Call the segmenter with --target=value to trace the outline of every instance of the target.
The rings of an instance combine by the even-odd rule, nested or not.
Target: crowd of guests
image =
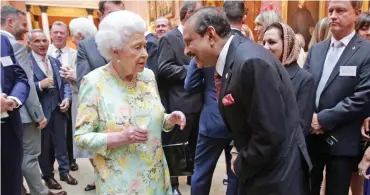
[[[95,173],[85,191],[96,190],[97,194],[153,194],[180,195],[178,176],[187,176],[187,184],[191,186],[191,195],[209,195],[215,166],[221,154],[225,153],[227,195],[293,194],[298,195],[347,195],[350,187],[353,195],[370,194],[369,176],[370,152],[368,148],[370,117],[370,13],[361,13],[361,1],[329,1],[328,17],[320,20],[315,26],[309,44],[306,35],[297,34],[271,5],[265,6],[255,20],[255,41],[251,29],[244,24],[248,10],[242,1],[225,1],[222,8],[202,7],[201,1],[183,1],[180,10],[180,25],[175,29],[167,18],[159,17],[155,22],[155,33],[147,33],[145,21],[137,14],[125,10],[122,1],[100,1],[98,14],[100,21],[98,30],[91,21],[83,17],[73,19],[68,25],[58,21],[51,24],[51,44],[46,35],[40,28],[28,31],[25,13],[11,6],[1,7],[1,144],[2,194],[27,194],[22,178],[27,182],[30,195],[68,194],[64,191],[50,192],[63,189],[54,176],[54,161],[58,162],[59,179],[72,186],[79,183],[69,172],[79,170],[76,158],[89,158]],[[69,30],[77,50],[67,47]],[[27,32],[27,45],[19,43]]]

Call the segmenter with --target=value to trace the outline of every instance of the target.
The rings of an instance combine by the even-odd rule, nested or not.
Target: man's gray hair
[[[144,34],[146,30],[146,26],[145,22],[139,15],[129,11],[123,10],[125,11],[119,11],[113,12],[106,16],[101,22],[99,26],[99,29],[95,36],[95,40],[98,48],[102,56],[109,60],[113,59],[112,58],[112,50],[120,50],[124,48],[127,42],[131,37],[135,33],[140,33]]]
[[[1,26],[5,25],[6,21],[8,18],[18,16],[18,14],[25,15],[25,13],[14,7],[10,6],[5,6],[1,7],[0,13],[1,17]]]
[[[65,28],[67,33],[68,29],[67,26],[64,22],[60,21],[56,21],[52,24],[51,31],[53,31],[53,28],[56,26],[60,26]]]
[[[79,33],[85,38],[87,38],[95,35],[97,29],[93,22],[90,20],[84,17],[81,17],[72,19],[69,24],[69,28],[71,32],[72,36],[74,36],[78,34]]]
[[[185,18],[188,10],[189,11],[194,11],[196,7],[196,6],[199,2],[201,5],[201,1],[190,1],[184,0],[180,9],[180,21],[183,21]]]
[[[33,33],[41,33],[46,34],[42,31],[44,30],[38,29],[34,29],[28,32],[28,41],[32,41],[33,35]]]

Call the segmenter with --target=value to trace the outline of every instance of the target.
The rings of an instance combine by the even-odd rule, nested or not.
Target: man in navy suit
[[[195,169],[192,179],[191,194],[204,195],[208,195],[210,190],[213,174],[218,160],[223,150],[225,150],[228,180],[227,195],[236,195],[238,191],[238,179],[232,171],[230,162],[231,162],[230,146],[231,140],[231,135],[225,124],[219,111],[219,110],[216,98],[216,91],[214,75],[215,68],[198,69],[195,61],[193,58],[188,67],[187,76],[185,80],[185,89],[190,92],[203,91],[204,95],[204,105],[200,117],[199,128],[199,132],[194,163]]]
[[[6,36],[1,35],[1,115],[1,190],[1,194],[21,195],[22,180],[21,167],[23,152],[22,142],[23,138],[23,132],[21,119],[19,111],[20,106],[25,103],[28,97],[30,87],[28,83],[27,75],[17,63],[15,59],[13,50],[9,40]]]
[[[50,148],[54,148],[49,145],[54,144],[55,153],[59,166],[60,180],[66,182],[71,185],[77,185],[77,181],[69,173],[69,161],[66,143],[66,112],[67,112],[71,102],[71,90],[67,81],[62,79],[59,72],[61,66],[60,61],[47,55],[47,52],[49,44],[45,34],[39,29],[35,29],[30,32],[28,37],[30,46],[32,50],[29,57],[33,64],[34,74],[34,82],[43,110],[45,116],[48,122],[47,126],[42,130],[41,141],[41,154],[39,158],[40,167],[46,184],[49,189],[62,189],[61,185],[54,179],[53,170],[53,164],[50,160]]]

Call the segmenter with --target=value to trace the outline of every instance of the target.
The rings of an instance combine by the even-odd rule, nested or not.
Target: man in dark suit
[[[217,76],[215,80],[218,97],[219,108],[224,121],[231,131],[235,146],[238,152],[237,158],[233,164],[235,173],[239,178],[239,195],[306,195],[309,190],[308,173],[310,162],[302,130],[300,126],[299,115],[292,84],[289,77],[283,67],[273,54],[265,49],[260,45],[237,35],[231,35],[231,30],[224,13],[216,8],[204,8],[195,13],[186,23],[184,27],[184,40],[187,44],[185,52],[196,57],[198,68],[215,67]],[[221,79],[221,87],[219,83]]]
[[[13,49],[7,37],[1,34],[1,92],[0,90],[1,98],[1,166],[1,194],[21,195],[22,179],[21,168],[23,152],[22,142],[23,138],[23,128],[21,119],[19,109],[27,100],[29,93],[30,85],[29,87],[27,76],[23,69],[18,65],[14,55]]]
[[[204,195],[208,195],[210,190],[213,175],[217,162],[223,150],[225,155],[227,175],[227,195],[236,195],[238,191],[238,179],[232,171],[231,168],[231,148],[230,144],[232,140],[230,133],[223,121],[219,110],[216,98],[216,90],[214,76],[215,68],[198,69],[194,59],[192,60],[188,68],[187,75],[185,82],[185,89],[190,92],[201,91],[204,93],[204,104],[200,118],[199,133],[194,164],[195,166],[195,171],[192,179],[191,194]],[[240,30],[243,22],[246,17],[244,13],[244,3],[241,1],[225,1],[223,7],[228,21],[231,27],[231,33],[244,37]]]
[[[53,172],[53,164],[50,160],[50,149],[54,148],[55,152],[55,156],[59,165],[59,170],[60,180],[66,182],[71,185],[77,185],[77,181],[69,173],[69,161],[66,143],[66,115],[71,102],[71,90],[67,81],[61,78],[59,73],[61,65],[59,60],[47,55],[47,52],[49,44],[45,34],[39,29],[35,29],[30,32],[28,38],[28,43],[33,51],[29,54],[29,58],[32,62],[34,71],[34,82],[44,114],[48,121],[49,121],[46,127],[42,129],[41,138],[41,154],[39,158],[40,167],[42,172],[42,176],[45,181],[45,183],[49,189],[62,189],[61,185],[55,180]],[[54,147],[50,147],[52,143]]]
[[[108,61],[99,53],[95,40],[95,36],[88,38],[79,42],[77,54],[76,70],[77,78],[77,84],[79,88],[80,84],[83,77],[90,72],[95,69],[108,64]],[[112,12],[113,12],[125,9],[124,5],[122,1],[99,1],[99,6],[98,14],[100,21],[107,15]]]
[[[311,135],[308,141],[309,150],[314,166],[312,173],[312,195],[319,195],[322,181],[324,167],[326,166],[326,195],[347,195],[351,179],[352,172],[356,171],[360,156],[360,144],[361,138],[360,131],[362,122],[365,118],[369,107],[370,99],[370,80],[369,76],[370,70],[370,43],[362,39],[355,34],[355,23],[361,12],[361,1],[330,1],[328,9],[330,27],[331,25],[332,38],[326,41],[316,44],[310,49],[305,66],[305,67],[312,75],[314,79],[316,87],[316,99],[315,114],[313,115]]]
[[[148,57],[146,65],[146,67],[150,69],[154,72],[157,81],[158,79],[158,59],[157,50],[158,52],[159,39],[164,36],[164,34],[172,30],[172,28],[170,20],[164,17],[160,17],[156,20],[155,25],[155,33],[148,33],[145,37],[147,41],[147,49]]]
[[[193,12],[201,7],[201,2],[193,1],[184,1],[180,10],[180,19],[182,24],[177,28],[167,33],[160,39],[158,51],[158,82],[159,90],[162,102],[167,112],[178,110],[182,111],[186,115],[187,121],[187,125],[183,131],[173,131],[169,133],[163,133],[163,145],[189,142],[189,145],[191,156],[194,156],[197,138],[198,134],[199,114],[202,108],[202,92],[194,93],[189,93],[184,88],[184,82],[187,72],[187,68],[190,62],[191,58],[185,55],[184,52],[185,44],[183,40],[183,25]],[[178,177],[172,177],[171,180],[174,194],[181,194],[178,190]],[[191,180],[188,176],[188,184],[190,184]],[[171,166],[170,168],[170,175],[171,173]]]

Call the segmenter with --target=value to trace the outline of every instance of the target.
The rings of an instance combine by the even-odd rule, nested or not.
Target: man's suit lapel
[[[40,81],[46,78],[46,76],[42,70],[41,70],[31,52],[29,55],[31,59],[33,66],[35,76],[37,77],[39,81]]]
[[[177,28],[175,29],[176,35],[178,38],[181,44],[185,47],[185,42],[184,42],[182,33],[181,33]]]
[[[0,66],[1,64],[1,85],[2,93],[4,93],[5,79],[4,70],[4,68],[1,62]]]
[[[318,52],[319,54],[323,54],[323,57],[317,59],[318,61],[318,63],[310,63],[312,64],[310,68],[311,70],[312,75],[315,79],[317,81],[316,84],[316,89],[318,85],[322,75],[323,69],[325,62],[326,56],[330,46],[330,39],[328,40],[326,40],[324,45],[317,49],[319,50]],[[316,59],[311,59],[314,60]]]
[[[357,35],[355,35],[346,47],[338,61],[333,70],[323,90],[324,91],[331,83],[334,79],[339,73],[340,67],[345,65],[347,62],[353,55],[361,46],[361,39],[359,39]]]
[[[243,38],[237,35],[236,35],[231,42],[229,48],[226,59],[225,66],[223,72],[221,83],[219,98],[219,102],[222,102],[223,97],[226,95],[226,90],[228,86],[232,76],[232,68],[235,56],[235,52],[238,46],[243,40]]]

